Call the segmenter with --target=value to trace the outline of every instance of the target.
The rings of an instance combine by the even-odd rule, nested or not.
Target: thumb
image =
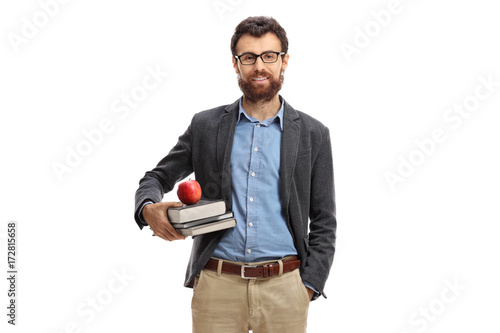
[[[179,207],[183,206],[183,203],[181,202],[164,202],[165,206],[167,209],[171,207]]]

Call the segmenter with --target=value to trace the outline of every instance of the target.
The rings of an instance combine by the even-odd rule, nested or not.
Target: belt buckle
[[[246,277],[245,274],[245,268],[254,268],[258,266],[256,265],[241,265],[241,278],[246,279],[257,279],[257,277]]]

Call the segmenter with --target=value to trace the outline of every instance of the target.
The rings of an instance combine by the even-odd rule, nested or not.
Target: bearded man
[[[275,19],[268,17],[248,17],[237,26],[231,41],[232,62],[243,96],[233,103],[197,113],[188,128],[166,157],[140,180],[135,203],[135,219],[140,228],[149,225],[155,235],[169,241],[184,239],[169,223],[166,212],[169,207],[181,205],[174,202],[162,202],[163,195],[173,189],[175,184],[193,172],[202,189],[204,199],[224,199],[228,209],[233,211],[238,224],[234,228],[212,232],[194,237],[192,251],[186,272],[185,287],[193,287],[192,310],[193,332],[274,332],[306,332],[309,302],[325,295],[324,288],[333,260],[335,250],[336,224],[332,154],[329,131],[322,123],[306,114],[293,108],[279,95],[289,58],[286,32]]]

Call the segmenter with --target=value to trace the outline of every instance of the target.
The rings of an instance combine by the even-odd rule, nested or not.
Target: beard
[[[260,102],[268,102],[272,100],[281,89],[282,85],[284,81],[284,73],[282,70],[279,80],[275,80],[273,76],[267,73],[263,72],[258,72],[251,76],[245,80],[242,79],[240,74],[238,74],[238,84],[245,97],[249,101],[253,103]],[[260,76],[264,76],[269,77],[269,85],[265,86],[257,85],[251,80]]]

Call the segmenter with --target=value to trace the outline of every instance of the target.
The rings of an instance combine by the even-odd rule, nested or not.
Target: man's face
[[[238,83],[245,97],[252,102],[267,102],[273,99],[281,88],[282,81],[281,72],[284,72],[287,66],[289,56],[287,53],[283,59],[280,55],[275,63],[264,63],[259,56],[254,65],[242,65],[240,61],[233,57],[233,66],[237,74],[239,74]],[[267,51],[282,52],[281,43],[277,36],[273,33],[269,32],[259,37],[254,37],[248,34],[241,36],[236,46],[236,54],[240,55],[244,53],[249,52],[259,55]]]

